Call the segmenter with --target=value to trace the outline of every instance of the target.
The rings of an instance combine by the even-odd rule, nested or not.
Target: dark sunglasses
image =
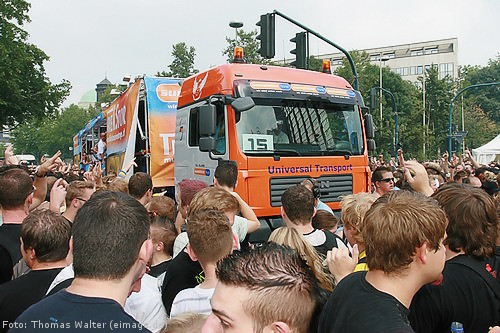
[[[395,183],[395,179],[393,178],[383,178],[385,179],[381,179],[380,181],[388,183],[392,181],[394,183]]]

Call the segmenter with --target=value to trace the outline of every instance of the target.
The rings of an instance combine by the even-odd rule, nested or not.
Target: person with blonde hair
[[[202,327],[207,319],[208,315],[199,313],[190,312],[188,313],[184,313],[179,315],[174,318],[170,318],[167,322],[166,327],[159,333],[200,333]]]
[[[365,248],[365,242],[361,230],[363,226],[365,215],[377,198],[377,196],[373,194],[363,192],[343,197],[341,204],[342,208],[342,219],[344,226],[344,234],[353,249],[352,258],[347,248],[341,248],[339,249],[335,248],[327,253],[327,263],[330,271],[334,276],[337,283],[348,274],[358,271],[367,271],[368,269]]]
[[[272,232],[268,241],[283,245],[288,246],[296,250],[307,263],[320,283],[320,286],[325,290],[329,292],[333,291],[333,280],[331,276],[324,271],[322,263],[323,260],[311,244],[305,240],[301,234],[296,229],[287,227],[280,227]]]
[[[436,201],[419,193],[407,191],[393,191],[377,199],[366,213],[361,230],[366,247],[368,271],[349,274],[337,285],[322,311],[319,323],[318,333],[345,332],[355,333],[374,332],[414,332],[408,320],[409,308],[415,294],[421,287],[438,279],[444,267],[446,252],[443,242],[446,233],[447,219],[446,214]]]

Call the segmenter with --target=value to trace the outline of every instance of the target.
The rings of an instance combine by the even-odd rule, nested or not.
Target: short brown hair
[[[156,216],[151,219],[150,232],[151,238],[154,244],[161,242],[163,243],[163,252],[168,255],[173,256],[173,247],[175,239],[178,234],[177,230],[175,226],[172,221],[162,216]]]
[[[66,189],[67,192],[65,198],[66,206],[69,206],[71,204],[72,200],[81,196],[84,195],[84,191],[87,189],[95,189],[95,185],[93,182],[87,181],[74,181],[70,183],[69,183]]]
[[[176,208],[175,202],[172,198],[165,196],[156,196],[152,198],[152,199],[147,208],[149,212],[153,213],[156,215],[168,218],[171,222],[175,220]]]
[[[295,224],[304,223],[309,223],[311,220],[314,213],[315,205],[315,200],[311,191],[310,191],[306,186],[298,184],[300,185],[294,185],[285,190],[281,197],[281,200],[284,211],[291,222]]]
[[[21,232],[20,236],[23,242],[23,246],[25,250],[31,248],[35,250],[36,257],[39,262],[53,262],[61,260],[67,256],[69,249],[69,242],[71,235],[71,227],[70,222],[60,215],[49,210],[38,210],[29,214],[23,221],[21,228]]]
[[[361,231],[366,213],[370,208],[377,198],[373,194],[369,193],[362,192],[357,194],[349,195],[343,197],[341,203],[341,212],[342,220],[344,227],[350,229],[354,231],[353,237],[356,243],[364,244],[364,240]]]
[[[231,253],[233,244],[233,233],[227,217],[222,211],[214,209],[201,209],[189,215],[187,226],[187,233],[189,240],[189,244],[199,260],[202,264],[209,263],[216,263],[221,259],[225,257]]]
[[[128,181],[124,179],[120,178],[115,178],[106,185],[106,189],[109,191],[118,192],[127,193],[129,192],[128,185]]]
[[[328,211],[324,210],[317,210],[316,214],[313,216],[312,220],[312,224],[314,228],[322,230],[326,229],[329,230],[337,227],[338,221],[337,217],[333,214]]]
[[[436,199],[445,211],[449,221],[447,228],[447,237],[444,243],[453,251],[458,253],[461,249],[468,255],[473,256],[479,259],[484,259],[492,255],[494,251],[497,232],[498,217],[495,203],[490,196],[481,189],[458,183],[447,183],[432,195]]]
[[[0,204],[3,209],[13,209],[24,205],[24,203],[27,198],[33,191],[33,182],[28,173],[21,169],[17,168],[12,168],[2,172],[0,172]]]
[[[225,190],[220,188],[212,187],[208,187],[203,189],[196,193],[191,202],[188,211],[188,222],[189,220],[189,216],[198,210],[211,208],[224,212],[230,212],[235,213],[239,212],[240,208],[239,202],[235,197]]]
[[[377,199],[368,211],[365,216],[362,232],[366,247],[367,263],[370,270],[380,270],[387,274],[399,274],[404,272],[409,266],[413,262],[416,248],[427,242],[430,249],[438,250],[446,229],[447,219],[445,213],[434,199],[425,196],[420,193],[400,190],[391,192]]]
[[[386,172],[392,172],[392,170],[390,167],[386,166],[379,166],[373,171],[372,176],[372,182],[374,183],[382,180],[382,174]]]
[[[276,321],[284,321],[294,332],[301,333],[310,332],[309,327],[313,314],[317,308],[320,290],[317,280],[304,259],[293,249],[289,247],[270,242],[252,250],[239,253],[234,253],[218,263],[217,274],[220,283],[229,286],[244,288],[250,291],[249,298],[243,302],[243,308],[254,321],[254,332],[262,332],[262,329]]]
[[[138,172],[130,177],[128,184],[128,190],[130,195],[137,199],[139,199],[144,196],[147,191],[153,189],[153,185],[151,176],[143,172]]]
[[[237,180],[238,172],[238,168],[236,162],[232,160],[227,160],[225,161],[220,161],[214,172],[214,176],[217,180],[219,184],[223,186],[227,186],[231,188],[235,187]]]

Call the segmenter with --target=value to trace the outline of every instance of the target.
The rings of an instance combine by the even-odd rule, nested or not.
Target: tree
[[[172,45],[174,46],[171,54],[174,58],[171,64],[168,66],[170,70],[169,72],[162,71],[157,74],[159,76],[181,78],[186,78],[194,74],[198,73],[198,70],[194,68],[194,60],[196,55],[194,46],[187,46],[187,44],[183,42]]]
[[[36,120],[22,124],[12,131],[12,139],[16,153],[31,153],[38,157],[45,153],[54,154],[57,150],[61,150],[63,158],[72,158],[72,153],[68,148],[73,146],[73,138],[76,133],[85,126],[88,121],[97,115],[98,111],[92,109],[86,110],[80,108],[76,105],[72,104],[54,117],[47,117],[41,120]]]
[[[258,52],[260,46],[260,42],[256,38],[259,34],[257,30],[246,32],[242,29],[237,29],[237,40],[226,36],[226,41],[228,45],[221,53],[226,56],[228,62],[232,62],[233,58],[233,52],[235,47],[239,46],[243,47],[244,53],[244,58],[247,63],[254,64],[271,64],[271,60],[262,57]]]
[[[26,121],[33,117],[40,118],[47,115],[53,115],[64,99],[69,94],[70,86],[69,82],[65,80],[60,84],[52,85],[45,73],[44,64],[49,58],[42,50],[27,41],[28,33],[22,29],[22,25],[30,21],[28,14],[30,4],[24,0],[3,0],[0,6],[0,116],[0,126],[6,125],[10,126]]]

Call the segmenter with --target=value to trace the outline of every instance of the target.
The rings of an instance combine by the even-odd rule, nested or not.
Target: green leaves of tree
[[[69,94],[70,86],[69,82],[64,80],[61,84],[52,85],[45,73],[44,64],[49,58],[42,50],[27,41],[28,34],[20,27],[29,20],[28,11],[30,7],[29,3],[23,0],[5,0],[0,3],[0,125],[15,125],[33,117],[40,118],[54,113],[64,99]]]
[[[173,45],[173,49],[171,54],[174,58],[171,64],[168,66],[170,70],[169,72],[162,71],[157,74],[158,76],[180,78],[186,78],[198,72],[198,70],[194,68],[194,59],[196,55],[194,46],[188,46],[186,43],[182,42]]]

